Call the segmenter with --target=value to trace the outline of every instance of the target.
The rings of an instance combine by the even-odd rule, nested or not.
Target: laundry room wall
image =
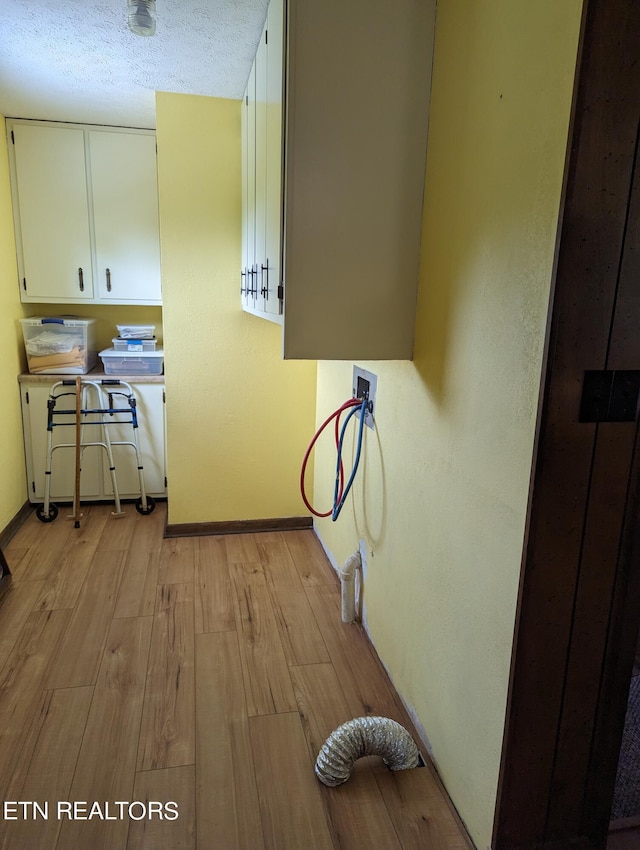
[[[366,563],[364,598],[368,627],[377,651],[423,729],[444,783],[479,849],[490,845],[499,769],[544,340],[582,7],[581,0],[527,2],[523,0],[442,0],[438,2],[414,361],[356,363],[377,375],[376,430],[365,432],[364,453],[354,492],[337,521],[318,520],[317,530],[337,566],[362,544]],[[353,363],[319,362],[317,420],[321,421],[351,392]],[[333,493],[335,454],[329,438],[316,452],[316,505],[325,511]]]
[[[240,306],[239,275],[241,264],[241,171],[240,101],[160,93],[156,96],[160,222],[162,255],[164,348],[167,395],[167,445],[170,524],[274,518],[307,515],[299,493],[298,476],[304,449],[314,430],[316,362],[284,362],[281,357],[280,327],[242,312]]]
[[[26,479],[20,408],[20,398],[17,375],[26,365],[19,319],[24,316],[17,285],[17,268],[6,140],[4,118],[0,117],[0,229],[0,395],[2,399],[0,425],[0,531],[6,527],[27,500]]]

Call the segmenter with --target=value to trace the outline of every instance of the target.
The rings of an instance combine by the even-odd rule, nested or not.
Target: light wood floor
[[[163,539],[167,507],[160,503],[153,514],[141,517],[130,504],[124,518],[111,517],[111,505],[86,506],[80,529],[75,529],[63,506],[55,523],[42,524],[32,514],[4,551],[14,576],[0,604],[0,785],[5,807],[0,825],[2,848],[73,848],[237,850],[331,848],[347,850],[461,850],[472,846],[461,830],[430,766],[392,774],[378,758],[359,759],[349,782],[332,790],[317,782],[313,769],[319,746],[340,723],[367,713],[395,718],[412,731],[410,722],[360,627],[341,624],[338,581],[312,531]],[[57,804],[69,801],[79,804],[72,819]],[[30,805],[7,807],[7,803],[38,803],[46,819]]]

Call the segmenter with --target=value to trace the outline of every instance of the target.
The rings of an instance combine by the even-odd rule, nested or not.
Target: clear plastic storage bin
[[[112,340],[115,351],[135,351],[139,352],[156,351],[157,340],[155,338],[151,339],[142,338],[140,339],[127,338],[123,339],[119,338],[115,338]]]
[[[85,374],[97,364],[97,355],[95,341],[95,319],[84,319],[66,316],[64,317],[36,317],[21,319],[22,328],[29,372],[33,374]]]
[[[105,374],[122,376],[133,375],[141,376],[146,375],[161,375],[163,371],[163,350],[159,349],[153,352],[117,351],[111,348],[101,351],[99,355],[103,363]]]

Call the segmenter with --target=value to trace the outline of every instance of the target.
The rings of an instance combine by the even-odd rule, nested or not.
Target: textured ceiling
[[[134,35],[127,29],[127,0],[0,0],[0,116],[150,128],[155,127],[155,90],[238,99],[242,97],[266,14],[268,0],[156,0],[157,24],[156,36],[147,38]]]

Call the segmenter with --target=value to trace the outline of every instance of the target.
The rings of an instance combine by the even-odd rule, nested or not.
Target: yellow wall
[[[479,849],[490,844],[497,783],[545,327],[582,0],[473,0],[441,0],[438,4],[415,355],[414,363],[359,362],[378,376],[377,431],[366,433],[365,458],[353,498],[336,523],[321,519],[317,529],[338,565],[365,540],[367,553],[366,612],[372,639],[395,684],[423,726],[445,784]],[[319,362],[317,416],[320,421],[350,393],[352,364]],[[329,439],[316,456],[315,497],[320,508],[329,503],[334,480]]]
[[[11,521],[27,499],[26,480],[20,411],[20,399],[17,376],[24,366],[24,359],[21,327],[18,320],[24,316],[17,287],[17,272],[6,139],[4,118],[0,117],[0,349],[0,396],[2,400],[0,423],[0,475],[2,482],[0,489],[0,532]]]
[[[241,257],[240,101],[158,93],[156,101],[161,242],[162,248],[164,337],[167,394],[169,518],[171,524],[307,515],[299,495],[298,478],[303,451],[314,430],[316,363],[281,361],[280,327],[240,311],[239,276]]]

